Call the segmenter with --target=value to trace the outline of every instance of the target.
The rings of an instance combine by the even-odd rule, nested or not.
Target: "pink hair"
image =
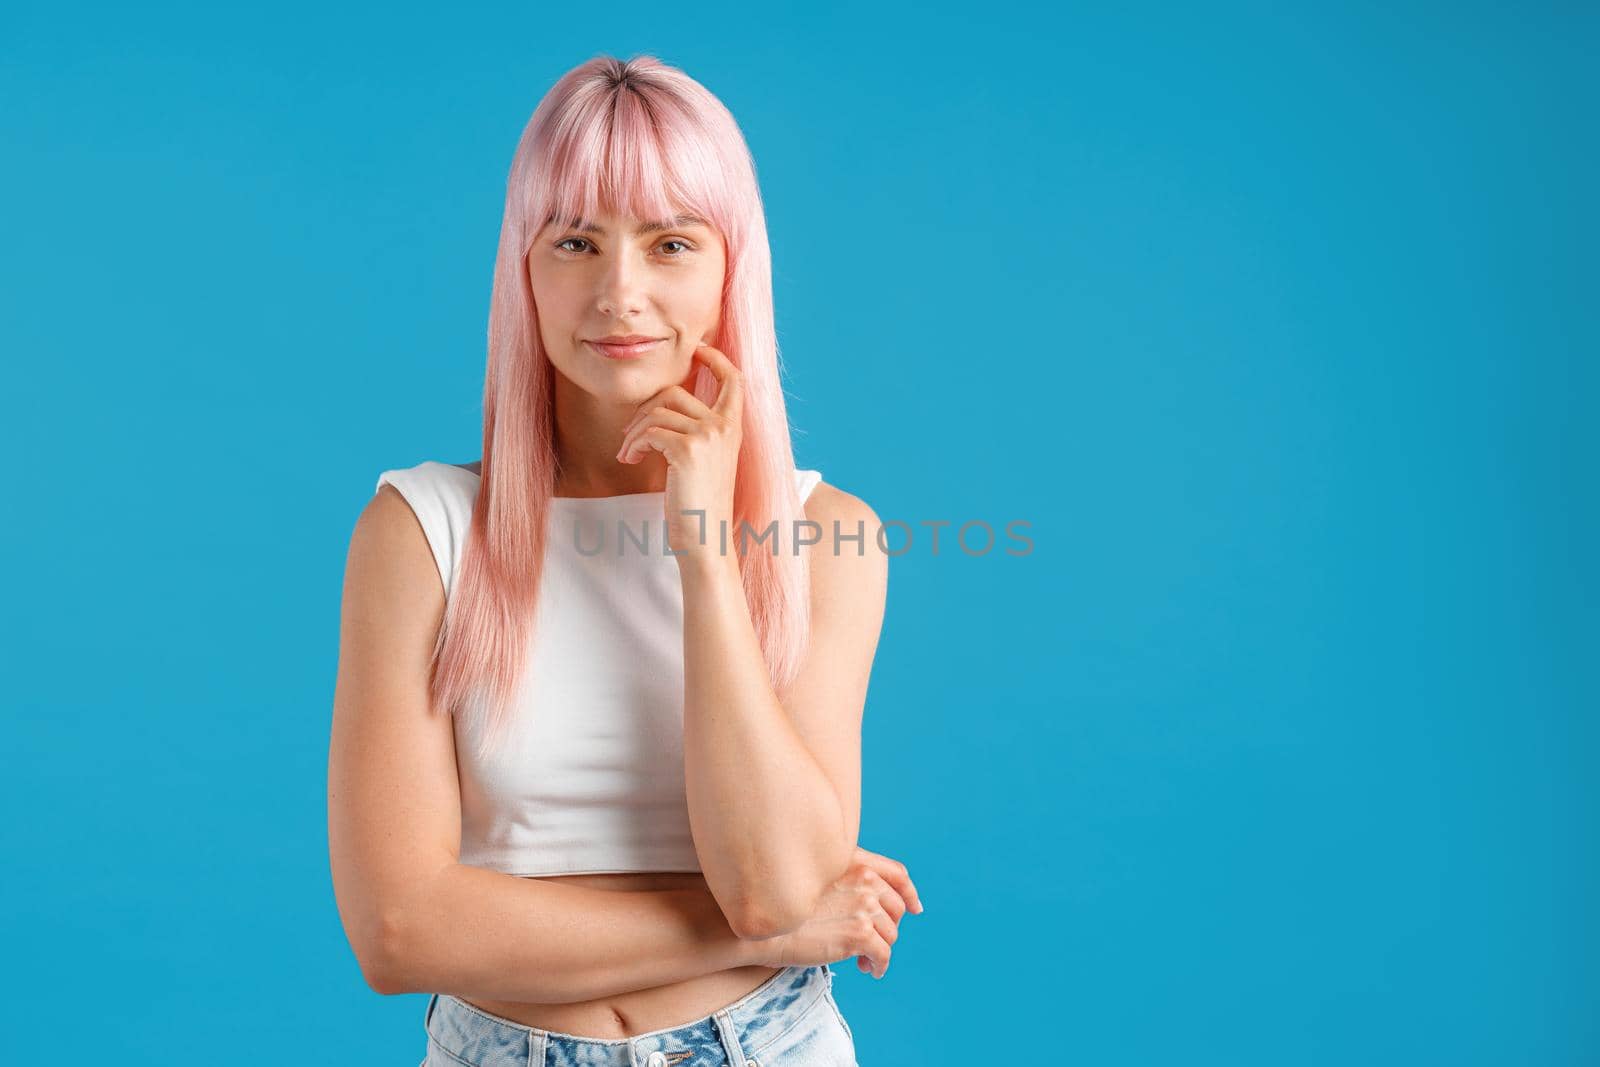
[[[655,221],[688,210],[712,223],[727,243],[720,334],[710,341],[740,369],[744,388],[744,422],[734,497],[733,530],[765,531],[776,520],[778,552],[759,544],[741,553],[740,567],[747,604],[775,690],[781,693],[799,667],[809,635],[809,557],[792,549],[789,533],[804,515],[796,483],[774,320],[770,251],[753,159],[735,120],[720,101],[688,75],[647,55],[625,61],[600,55],[565,73],[540,102],[521,136],[510,170],[491,295],[480,486],[458,573],[433,656],[430,693],[434,708],[470,707],[484,755],[509,727],[533,629],[557,466],[553,433],[554,369],[542,347],[525,257],[548,219],[591,219],[602,212]],[[701,366],[692,391],[705,403],[713,403],[719,385]]]

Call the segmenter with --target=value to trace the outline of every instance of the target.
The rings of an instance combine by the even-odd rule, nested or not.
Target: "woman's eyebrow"
[[[673,220],[662,222],[648,222],[641,225],[635,230],[635,235],[640,235],[693,226],[711,227],[708,222],[693,214],[679,214]],[[590,221],[579,219],[565,228],[576,232],[598,234],[602,232],[598,225]],[[555,221],[553,216],[547,220],[547,226]]]

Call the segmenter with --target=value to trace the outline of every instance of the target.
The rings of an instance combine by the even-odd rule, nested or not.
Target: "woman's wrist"
[[[682,581],[695,584],[712,584],[727,582],[742,589],[742,579],[739,557],[732,551],[723,551],[716,543],[705,546],[699,546],[676,554]]]

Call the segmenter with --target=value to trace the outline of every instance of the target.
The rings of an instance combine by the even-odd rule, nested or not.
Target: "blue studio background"
[[[522,125],[557,76],[593,54],[653,54],[701,79],[741,121],[763,179],[798,459],[895,520],[1029,521],[1030,556],[916,547],[897,560],[865,724],[863,845],[907,861],[928,909],[907,919],[885,980],[836,966],[862,1064],[1575,1064],[1596,1062],[1596,538],[1595,83],[1596,10],[1590,5],[1119,5],[1115,13],[1000,4],[765,11],[742,5],[280,5],[21,5],[0,13],[5,399],[8,454],[4,940],[5,1062],[413,1064],[423,1056],[422,995],[381,997],[366,987],[340,927],[328,870],[325,786],[342,570],[350,531],[381,469],[478,457],[486,311],[507,167]]]

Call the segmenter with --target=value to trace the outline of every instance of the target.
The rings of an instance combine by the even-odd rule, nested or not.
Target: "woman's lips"
[[[646,354],[662,343],[662,339],[628,344],[611,344],[594,341],[584,342],[601,354],[612,359],[628,359],[637,358]]]

